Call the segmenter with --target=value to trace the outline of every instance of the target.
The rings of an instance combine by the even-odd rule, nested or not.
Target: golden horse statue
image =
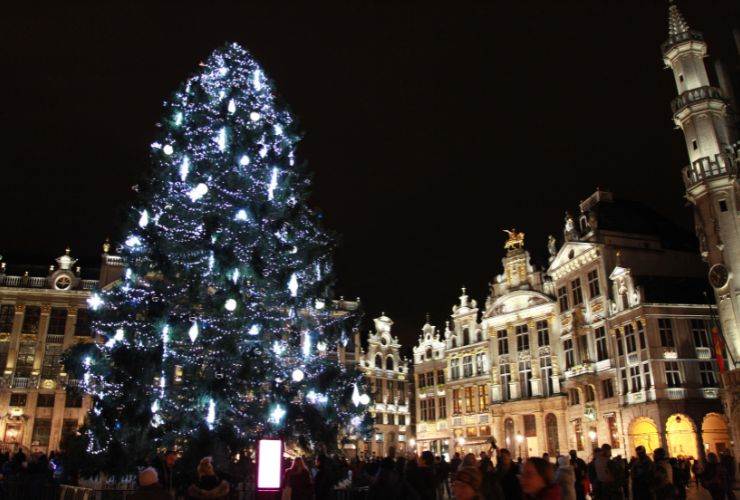
[[[525,233],[521,232],[517,232],[513,227],[511,230],[504,229],[503,231],[508,234],[508,238],[505,243],[504,248],[508,250],[522,248],[524,244]]]

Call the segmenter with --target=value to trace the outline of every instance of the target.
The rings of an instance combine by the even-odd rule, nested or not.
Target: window
[[[620,374],[622,386],[622,394],[625,395],[629,392],[629,386],[627,374],[627,369],[625,368],[621,368],[620,370]]]
[[[606,417],[606,422],[607,424],[610,441],[612,448],[620,448],[620,439],[619,434],[616,423],[616,418],[613,414]]]
[[[453,389],[452,393],[453,405],[453,414],[458,415],[462,413],[461,409],[462,405],[462,398],[460,389]]]
[[[395,398],[395,382],[392,380],[387,380],[386,383],[389,402],[394,402]]]
[[[15,309],[13,305],[2,305],[0,308],[0,333],[12,333],[13,323],[15,315]]]
[[[92,336],[91,317],[88,309],[78,309],[75,327],[75,336]]]
[[[483,334],[481,330],[478,330],[476,334],[476,342],[481,342],[483,339]]]
[[[673,334],[672,329],[672,324],[670,318],[659,318],[658,321],[658,326],[660,339],[662,347],[668,347],[672,348],[675,347],[675,343]]]
[[[504,402],[510,399],[510,367],[507,363],[500,366],[501,395]]]
[[[455,380],[460,378],[460,359],[458,358],[454,358],[450,361],[451,373],[451,380]]]
[[[491,431],[490,426],[486,425],[479,427],[479,435],[482,436],[489,436],[491,435]]]
[[[727,204],[726,200],[719,200],[718,205],[719,203],[719,208],[721,212],[727,212],[728,210]]]
[[[382,355],[378,353],[375,358],[375,367],[378,368],[382,368]]]
[[[581,278],[577,278],[571,281],[571,291],[573,303],[573,307],[583,303],[583,298],[580,279]]]
[[[692,140],[692,146],[693,150],[697,150],[698,148],[698,144],[696,139]],[[680,75],[680,78],[682,82],[683,80],[683,75]]]
[[[486,371],[485,354],[483,353],[477,353],[476,356],[476,371],[477,375],[481,375],[485,373],[487,370]]]
[[[432,421],[436,420],[435,401],[435,398],[430,398],[432,399],[427,400],[428,404],[427,413],[428,411],[428,420]]]
[[[34,422],[34,426],[32,436],[32,443],[37,443],[38,446],[48,446],[49,442],[50,433],[51,427],[51,419],[42,419],[36,418]]]
[[[23,377],[29,377],[31,373],[33,366],[35,356],[36,342],[21,342],[19,348],[16,365],[16,376]]]
[[[465,327],[464,329],[463,327],[463,345],[466,345],[470,344],[470,337],[469,328]]]
[[[574,432],[576,440],[576,446],[578,451],[584,451],[584,446],[583,433],[582,428],[581,419],[577,419],[574,423]]]
[[[65,407],[70,408],[80,408],[82,405],[82,392],[76,388],[68,387],[66,390]]]
[[[426,355],[427,359],[431,360],[433,357],[433,350],[430,348],[428,348],[426,352]]]
[[[692,336],[694,341],[695,347],[710,347],[711,345],[706,321],[698,319],[692,319],[691,324]]]
[[[629,368],[632,387],[632,392],[634,393],[638,392],[642,390],[642,385],[640,369],[639,365],[635,366]]]
[[[421,373],[422,374],[418,374],[418,387],[421,389],[426,387],[426,379],[425,374]]]
[[[569,401],[570,405],[576,405],[580,404],[580,402],[579,393],[577,389],[571,389],[568,391]]]
[[[10,342],[6,341],[4,342],[0,342],[0,373],[2,373],[7,365],[9,349]]]
[[[702,387],[715,387],[718,385],[715,371],[712,362],[699,362],[699,368]]]
[[[47,331],[47,335],[64,335],[66,330],[67,314],[68,312],[66,308],[52,308],[49,319],[49,326]]]
[[[524,431],[524,437],[536,437],[537,433],[536,430],[536,422],[535,417],[532,413],[523,415]]]
[[[624,355],[624,351],[621,333],[619,329],[618,330],[617,328],[615,337],[617,346],[618,353],[619,357]]]
[[[66,436],[72,434],[76,432],[78,427],[78,423],[77,419],[64,419],[62,427],[62,436]]]
[[[532,376],[531,363],[530,361],[519,361],[519,366],[520,397],[527,398],[532,396],[531,380]]]
[[[614,393],[613,382],[611,378],[607,379],[602,380],[602,386],[603,398],[610,398],[614,397]]]
[[[588,286],[589,290],[589,297],[592,298],[598,297],[600,295],[600,291],[598,275],[598,269],[593,269],[592,271],[588,272],[587,277]]]
[[[498,355],[504,355],[509,353],[508,344],[508,339],[507,330],[500,330],[497,332],[498,344]]]
[[[53,408],[55,403],[55,394],[39,393],[37,400],[37,407],[46,407]]]
[[[394,369],[394,361],[392,357],[390,356],[386,358],[386,370],[391,371],[395,370]]]
[[[472,356],[464,356],[463,359],[463,376],[467,378],[467,377],[471,377],[473,375]]]
[[[56,379],[57,375],[61,372],[62,364],[62,345],[58,344],[46,344],[41,375],[42,379]]]
[[[10,399],[9,406],[18,407],[25,407],[27,402],[27,394],[23,393],[11,393]]]
[[[399,414],[398,417],[398,425],[402,426],[406,425],[405,416],[404,414]],[[401,435],[400,437],[399,435],[399,441],[400,439]]]
[[[488,407],[488,403],[487,386],[485,385],[478,385],[478,407],[481,412],[486,411]]]
[[[575,366],[575,356],[573,347],[573,343],[572,339],[568,339],[563,341],[563,349],[564,349],[566,369],[569,369]]]
[[[40,318],[40,306],[26,306],[22,326],[22,333],[27,334],[37,334],[39,326]]]
[[[680,387],[682,383],[680,374],[679,365],[677,361],[666,361],[665,365],[666,383],[668,387]]]
[[[550,396],[554,394],[554,390],[552,376],[553,373],[552,368],[552,362],[550,356],[542,356],[540,359],[540,366],[542,382],[543,392],[543,396]]]
[[[398,403],[401,404],[405,404],[406,400],[405,382],[401,381],[398,381],[397,385],[398,389],[398,394],[399,398]]]
[[[641,350],[646,348],[646,343],[644,327],[642,322],[640,321],[636,321],[637,327],[637,331],[640,348]]]
[[[596,398],[595,393],[593,386],[589,384],[585,386],[585,401],[587,402],[591,402],[595,401]]]
[[[605,327],[602,326],[595,329],[594,334],[596,346],[597,361],[602,361],[608,359],[608,352],[606,332]]]
[[[443,397],[438,399],[439,411],[439,418],[441,419],[445,419],[447,418],[446,405],[446,398]]]
[[[434,372],[432,371],[426,373],[426,385],[429,386],[434,386]]]
[[[465,408],[467,413],[472,413],[475,411],[474,402],[474,387],[470,386],[464,388],[465,394]]]
[[[642,366],[643,370],[643,374],[644,388],[648,390],[653,387],[652,379],[652,375],[649,362],[644,362]]]
[[[517,352],[525,351],[529,350],[529,332],[527,324],[524,324],[515,326],[515,333],[517,345]]]
[[[437,383],[441,385],[445,383],[445,379],[444,370],[438,370],[437,373]]]
[[[632,353],[637,350],[637,346],[633,326],[629,324],[625,326],[625,341],[627,348],[627,353]]]
[[[550,342],[549,341],[549,331],[548,324],[547,320],[541,320],[536,323],[537,334],[538,338],[538,346],[541,347],[549,346]]]
[[[569,308],[567,290],[565,286],[558,288],[557,293],[558,300],[559,306],[561,312],[567,311]]]

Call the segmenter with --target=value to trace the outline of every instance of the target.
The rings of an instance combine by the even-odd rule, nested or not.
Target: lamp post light
[[[524,438],[522,434],[521,433],[517,433],[516,438],[515,438],[518,445],[518,451],[519,457],[522,457],[521,448],[522,443],[524,440]]]
[[[597,434],[595,430],[591,429],[588,434],[590,441],[591,439],[592,447],[596,444],[596,442]]]

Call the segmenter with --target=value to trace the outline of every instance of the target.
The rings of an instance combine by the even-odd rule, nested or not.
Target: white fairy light
[[[197,320],[192,322],[192,324],[189,330],[188,334],[192,342],[194,343],[197,338],[199,334],[199,328]]]
[[[209,429],[213,429],[213,425],[215,422],[216,417],[215,404],[214,400],[211,398],[209,401],[207,414],[205,420],[209,428]]]
[[[232,276],[232,280],[234,284],[237,284],[238,280],[240,276],[240,272],[238,268],[235,268],[233,271]]]
[[[281,135],[283,134],[283,130],[281,126],[279,124],[275,124],[274,127],[274,131],[276,135]]]
[[[220,67],[218,71],[219,71],[220,76],[226,76],[226,75],[228,72],[228,68],[224,67]]]
[[[149,217],[148,212],[145,208],[141,213],[138,223],[141,228],[145,228],[148,225],[149,221]]]
[[[132,278],[133,272],[131,268],[127,268],[125,272],[125,279],[127,279],[127,280]]]
[[[177,126],[181,125],[183,120],[183,113],[181,112],[176,112],[174,122],[176,126]]]
[[[360,402],[360,395],[359,390],[356,384],[353,384],[353,390],[351,398],[352,402],[356,407],[359,406]]]
[[[293,381],[296,382],[300,382],[304,379],[305,375],[303,371],[299,369],[294,369],[291,375]]]
[[[218,135],[216,139],[216,143],[218,144],[219,150],[223,152],[226,148],[227,136],[225,127],[222,127],[219,131]]]
[[[259,335],[259,334],[261,330],[261,326],[257,324],[252,324],[249,329],[248,334],[254,336]]]
[[[125,333],[123,329],[119,328],[120,329],[117,329],[113,338],[116,342],[119,342],[123,340],[124,339],[124,335]]]
[[[126,238],[125,245],[131,248],[142,245],[141,244],[141,240],[138,236],[134,235],[130,235],[127,239]]]
[[[235,220],[240,221],[247,221],[248,219],[247,213],[245,209],[240,209],[237,213],[235,217]]]
[[[250,120],[254,122],[258,121],[261,117],[260,113],[256,112],[257,111],[252,111],[249,116],[250,116]]]
[[[87,302],[91,309],[95,311],[96,310],[104,303],[103,299],[96,293],[93,293],[87,300]]]
[[[279,356],[283,354],[284,353],[286,349],[285,344],[279,341],[274,341],[272,347],[272,349],[275,354]]]
[[[307,357],[310,355],[311,351],[311,339],[310,335],[307,331],[304,336],[304,338],[302,346],[302,351],[304,356]]]
[[[284,409],[280,405],[276,405],[271,412],[270,415],[269,421],[274,424],[279,425],[286,413]]]
[[[324,309],[325,307],[325,301],[322,299],[316,299],[315,302],[315,309],[320,310]]]
[[[259,152],[259,154],[261,158],[265,158],[267,155],[268,150],[266,146],[263,145],[260,149]]]
[[[209,271],[212,271],[215,264],[215,257],[213,251],[211,251],[209,255],[208,262],[208,267]]]
[[[199,183],[195,188],[191,189],[188,195],[193,202],[194,202],[202,198],[208,191],[208,186],[203,183]]]
[[[168,144],[163,147],[163,152],[167,155],[171,155],[173,152],[174,151],[172,146]]]
[[[288,284],[288,288],[290,292],[292,297],[297,297],[298,285],[297,277],[295,273],[293,273],[290,279]]]
[[[327,345],[325,342],[321,341],[317,343],[317,350],[320,352],[325,352],[327,349]]]
[[[237,305],[236,299],[230,298],[228,299],[227,299],[224,305],[224,308],[228,311],[232,312],[236,309]]]
[[[278,171],[277,167],[273,167],[270,182],[268,188],[268,200],[273,200],[274,196],[274,192],[277,186]]]
[[[235,113],[236,109],[236,105],[234,99],[231,99],[228,104],[228,112],[232,114]]]
[[[261,78],[261,71],[259,70],[255,70],[253,76],[253,85],[255,88],[255,90],[260,91],[262,87],[261,81],[260,76]]]
[[[245,166],[249,165],[250,161],[250,159],[248,155],[243,155],[240,157],[239,164],[239,165],[244,166]]]
[[[360,401],[359,399],[360,404],[364,405],[368,405],[370,402],[370,398],[368,394],[364,393],[361,395],[360,396]]]
[[[186,155],[182,161],[180,166],[180,170],[179,170],[181,181],[185,181],[188,175],[190,167],[190,163],[189,159]]]

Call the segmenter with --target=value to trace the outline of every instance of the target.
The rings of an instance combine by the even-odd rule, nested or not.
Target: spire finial
[[[668,31],[669,37],[675,36],[689,31],[689,26],[676,5],[673,0],[669,0],[668,25]]]
[[[71,251],[71,249],[69,245],[65,248],[65,255],[69,255]]]
[[[427,311],[426,316],[426,323],[429,324],[430,324],[430,315]]]

